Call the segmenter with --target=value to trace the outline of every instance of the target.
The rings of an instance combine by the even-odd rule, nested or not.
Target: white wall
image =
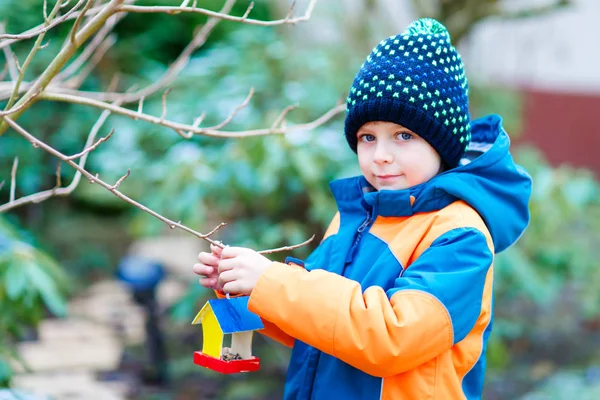
[[[471,79],[512,84],[556,91],[584,93],[600,93],[600,0],[576,0],[574,6],[542,17],[507,21],[489,20],[482,23],[475,29],[461,50],[467,64],[467,73]]]

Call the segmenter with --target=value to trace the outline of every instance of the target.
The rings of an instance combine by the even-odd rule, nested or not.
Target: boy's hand
[[[260,276],[270,265],[272,261],[255,251],[251,249],[239,247],[228,247],[222,250],[222,258],[218,265],[218,271],[219,275],[218,280],[226,293],[249,295],[252,291],[258,281]]]
[[[218,279],[219,277],[218,266],[221,256],[222,249],[220,247],[210,244],[211,253],[203,252],[199,253],[198,258],[199,263],[196,263],[193,267],[194,273],[203,276],[199,281],[202,286],[209,289],[220,290],[223,288],[219,285]]]

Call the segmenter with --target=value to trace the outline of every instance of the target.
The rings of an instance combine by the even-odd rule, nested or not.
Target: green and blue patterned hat
[[[347,99],[347,111],[345,123],[345,135],[351,148],[356,152],[357,144],[357,131],[364,124],[371,121],[384,121],[398,123],[416,133],[428,142],[438,153],[446,165],[451,168],[457,166],[471,138],[468,105],[468,84],[462,60],[456,49],[452,46],[449,33],[441,23],[433,19],[425,18],[413,22],[402,34],[390,37],[381,41],[367,58],[354,80]]]

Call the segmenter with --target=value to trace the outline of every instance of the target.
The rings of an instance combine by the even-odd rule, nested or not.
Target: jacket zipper
[[[367,217],[360,227],[357,229],[357,233],[353,242],[349,250],[345,262],[344,271],[345,273],[346,266],[351,263],[356,255],[357,249],[358,251],[358,246],[362,237],[362,235],[366,228],[371,224],[372,220],[371,213],[367,213]]]

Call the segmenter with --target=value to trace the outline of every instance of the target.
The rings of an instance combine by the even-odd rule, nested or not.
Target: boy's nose
[[[374,157],[374,162],[378,164],[382,164],[391,163],[393,160],[393,156],[391,152],[389,150],[388,145],[381,143],[383,144],[378,144],[375,150]]]

